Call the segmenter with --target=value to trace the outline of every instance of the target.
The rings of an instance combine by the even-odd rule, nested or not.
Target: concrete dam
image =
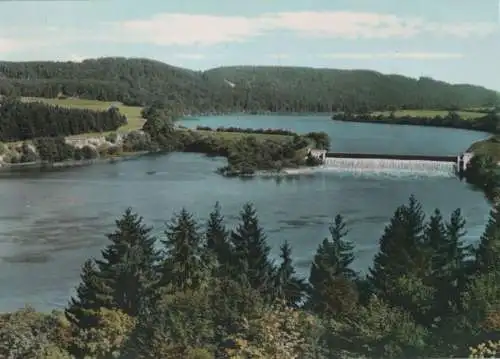
[[[462,172],[466,167],[468,162],[472,156],[469,152],[455,156],[406,155],[383,154],[361,153],[341,153],[327,152],[323,150],[311,150],[312,155],[322,160],[324,169],[351,172],[383,172],[392,171],[411,173],[441,173],[453,175]]]

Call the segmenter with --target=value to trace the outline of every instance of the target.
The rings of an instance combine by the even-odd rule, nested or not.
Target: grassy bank
[[[126,132],[141,129],[146,120],[141,117],[141,114],[142,107],[126,106],[120,103],[72,98],[61,99],[53,98],[44,98],[26,97],[21,100],[27,102],[40,102],[51,105],[79,109],[85,109],[93,111],[106,111],[112,106],[116,107],[120,113],[127,117],[128,123],[118,129],[118,132]],[[104,135],[108,133],[89,133],[76,136],[77,137],[87,136],[90,137]]]

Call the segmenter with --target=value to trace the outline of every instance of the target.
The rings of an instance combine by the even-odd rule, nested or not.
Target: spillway
[[[426,174],[424,173],[446,174],[453,175],[456,170],[456,164],[453,162],[422,160],[394,159],[360,158],[330,158],[326,157],[323,168],[330,170],[344,171],[349,172],[404,172],[412,174]]]

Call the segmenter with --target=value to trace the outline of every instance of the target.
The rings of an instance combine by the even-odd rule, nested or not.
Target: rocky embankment
[[[81,166],[106,161],[115,161],[119,159],[125,159],[149,152],[141,149],[135,150],[130,150],[129,136],[130,132],[127,133],[113,133],[105,135],[85,136],[73,136],[65,138],[65,143],[76,151],[85,152],[81,149],[85,149],[90,156],[76,156],[63,161],[48,161],[41,156],[39,148],[31,141],[0,144],[0,169],[23,168],[34,168],[48,165],[52,167],[66,167]],[[133,131],[134,139],[139,139],[146,135],[141,131]]]

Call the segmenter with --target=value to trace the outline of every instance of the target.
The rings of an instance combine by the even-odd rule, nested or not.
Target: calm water
[[[106,243],[104,233],[113,229],[114,220],[130,205],[161,233],[164,222],[170,218],[173,212],[185,207],[204,220],[216,200],[220,201],[229,223],[233,223],[243,203],[250,200],[255,203],[274,252],[285,239],[292,244],[296,261],[301,271],[305,272],[318,243],[328,234],[328,223],[336,213],[343,213],[352,229],[349,237],[357,244],[357,268],[364,271],[370,263],[381,231],[397,205],[404,203],[413,192],[428,211],[438,206],[447,215],[457,207],[462,208],[468,221],[469,240],[474,240],[483,230],[489,208],[481,194],[470,190],[456,179],[436,176],[399,176],[395,174],[345,174],[319,171],[313,174],[287,178],[280,182],[273,179],[226,179],[212,173],[225,159],[210,159],[196,154],[174,154],[167,156],[152,156],[132,161],[45,173],[24,174],[0,179],[0,279],[0,311],[13,310],[28,303],[43,311],[65,305],[79,279],[80,266],[89,256],[96,256]],[[214,117],[185,121],[185,125],[289,128],[301,132],[325,130],[332,137],[332,149],[336,151],[387,153],[454,154],[464,150],[473,142],[486,136],[482,133],[433,128],[344,123],[334,123],[325,117],[278,117],[236,116],[232,117]],[[147,171],[158,171],[153,175],[147,175]]]

